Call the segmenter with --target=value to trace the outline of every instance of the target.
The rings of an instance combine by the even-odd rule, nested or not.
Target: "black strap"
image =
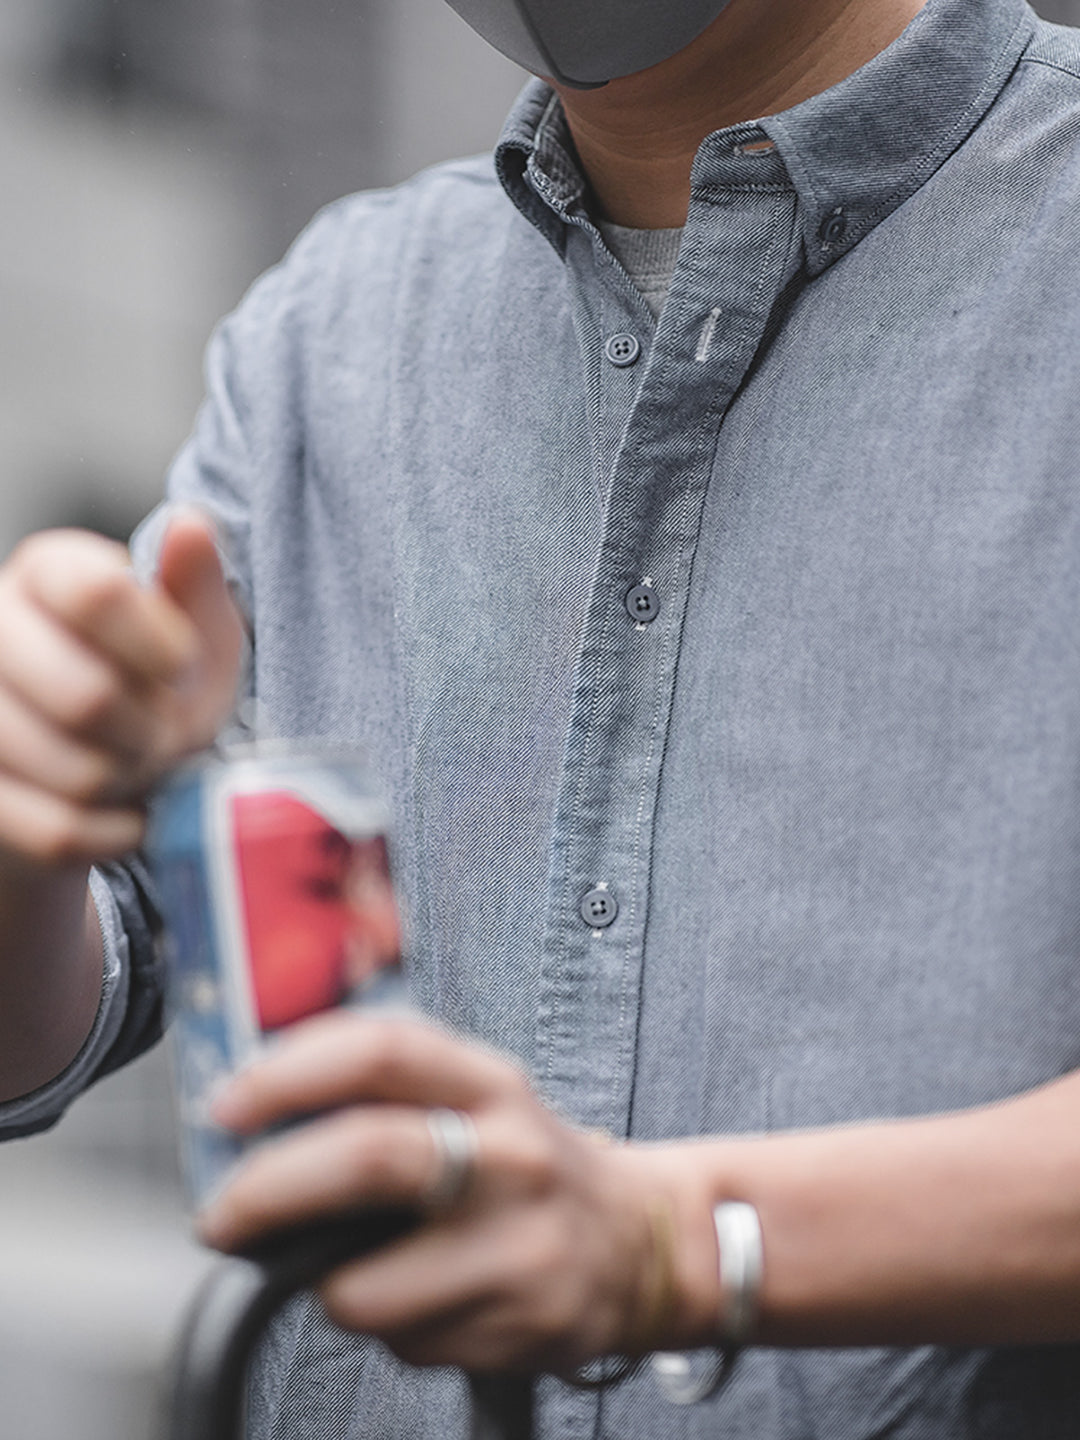
[[[406,1233],[417,1222],[414,1213],[398,1211],[365,1212],[361,1215],[350,1215],[319,1226],[275,1237],[244,1258],[226,1259],[216,1266],[200,1289],[185,1320],[176,1357],[167,1432],[168,1440],[241,1440],[247,1373],[252,1354],[269,1321],[293,1294],[312,1285],[335,1266],[374,1250]],[[472,1399],[471,1440],[532,1440],[533,1388],[531,1377],[511,1375],[470,1376]]]

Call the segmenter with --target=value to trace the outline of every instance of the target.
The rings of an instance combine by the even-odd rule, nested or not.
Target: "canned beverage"
[[[261,744],[227,751],[181,769],[154,799],[148,845],[164,919],[168,975],[167,992],[184,1168],[193,1203],[206,1201],[244,1150],[246,1143],[212,1124],[209,1102],[224,1078],[255,1058],[283,1026],[341,1005],[403,1005],[401,931],[390,871],[387,808],[366,764],[353,757]]]

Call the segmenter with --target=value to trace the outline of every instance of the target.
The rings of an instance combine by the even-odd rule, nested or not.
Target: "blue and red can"
[[[208,1103],[224,1079],[255,1058],[281,1028],[341,1005],[403,1005],[401,926],[391,877],[388,809],[367,765],[354,757],[265,742],[205,758],[180,770],[158,795],[153,806],[148,847],[165,926],[169,1010],[184,1167],[192,1200],[198,1205],[210,1197],[244,1149],[243,1142],[212,1124]]]

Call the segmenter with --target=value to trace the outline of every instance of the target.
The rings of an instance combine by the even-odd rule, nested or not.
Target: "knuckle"
[[[108,569],[102,568],[77,578],[71,585],[71,604],[73,613],[88,629],[92,629],[114,613],[126,598],[131,582],[125,568],[118,563]]]
[[[531,1080],[523,1068],[518,1063],[500,1058],[495,1062],[499,1065],[504,1088],[509,1098],[519,1100],[535,1100],[535,1093]]]
[[[84,857],[85,843],[83,832],[76,812],[66,807],[56,806],[38,817],[36,823],[27,827],[24,842],[26,851],[36,860],[48,866],[56,866],[70,863]]]
[[[343,1145],[343,1160],[352,1176],[368,1185],[386,1184],[390,1180],[396,1179],[401,1168],[400,1146],[392,1135],[376,1130],[361,1122],[354,1126]]]
[[[119,687],[108,674],[102,673],[84,677],[72,686],[69,692],[60,702],[60,716],[63,723],[77,733],[91,732],[105,724],[114,713],[119,697]]]
[[[318,1287],[319,1297],[328,1316],[335,1324],[344,1329],[367,1329],[361,1299],[358,1295],[351,1268],[343,1268],[331,1274]]]
[[[154,773],[163,772],[199,747],[192,742],[191,728],[172,706],[165,704],[157,706],[148,718],[147,732],[142,750],[142,760],[146,767]]]
[[[4,568],[11,574],[21,577],[36,569],[38,565],[48,561],[55,543],[55,531],[40,531],[25,537],[14,547]]]
[[[326,1280],[319,1287],[319,1299],[329,1320],[340,1329],[349,1329],[351,1316],[342,1286],[333,1280]]]
[[[366,1039],[362,1053],[364,1068],[373,1074],[377,1074],[388,1089],[395,1089],[410,1076],[414,1068],[417,1051],[415,1027],[392,1018],[379,1023]]]
[[[127,563],[127,553],[123,546],[93,532],[68,528],[55,528],[38,531],[22,539],[13,551],[5,567],[23,579],[33,580],[39,576],[49,579],[61,574],[69,585],[77,589],[85,579],[92,562],[94,574],[109,573],[102,561],[109,561],[117,576],[122,576]]]
[[[115,792],[120,784],[122,776],[109,757],[102,753],[92,752],[81,756],[73,770],[67,789],[70,798],[85,805],[103,800]]]
[[[560,1156],[553,1138],[537,1126],[508,1126],[505,1138],[507,1169],[513,1173],[519,1186],[528,1194],[536,1196],[548,1194],[557,1186],[561,1173]]]

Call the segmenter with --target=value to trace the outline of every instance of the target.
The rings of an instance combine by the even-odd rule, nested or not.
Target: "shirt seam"
[[[1070,68],[1050,58],[1034,55],[1022,55],[1019,62],[1022,65],[1035,65],[1054,70],[1076,80],[1080,80],[1080,65],[1076,68]]]
[[[1030,23],[1026,15],[1020,18],[995,56],[990,74],[971,101],[944,136],[940,143],[917,164],[910,173],[910,178],[917,181],[907,193],[912,194],[921,187],[927,177],[938,169],[972,128],[970,122],[972,116],[984,116],[1004,89],[1008,75],[997,78],[997,68],[1014,43],[1017,37]],[[868,215],[863,234],[894,209],[905,193],[905,187],[901,183]],[[1010,70],[1015,70],[1023,57],[1022,50]]]
[[[766,194],[789,193],[794,189],[793,184],[783,183],[738,183],[726,184],[718,182],[710,182],[697,190],[695,198],[706,201],[714,197],[732,194]]]

